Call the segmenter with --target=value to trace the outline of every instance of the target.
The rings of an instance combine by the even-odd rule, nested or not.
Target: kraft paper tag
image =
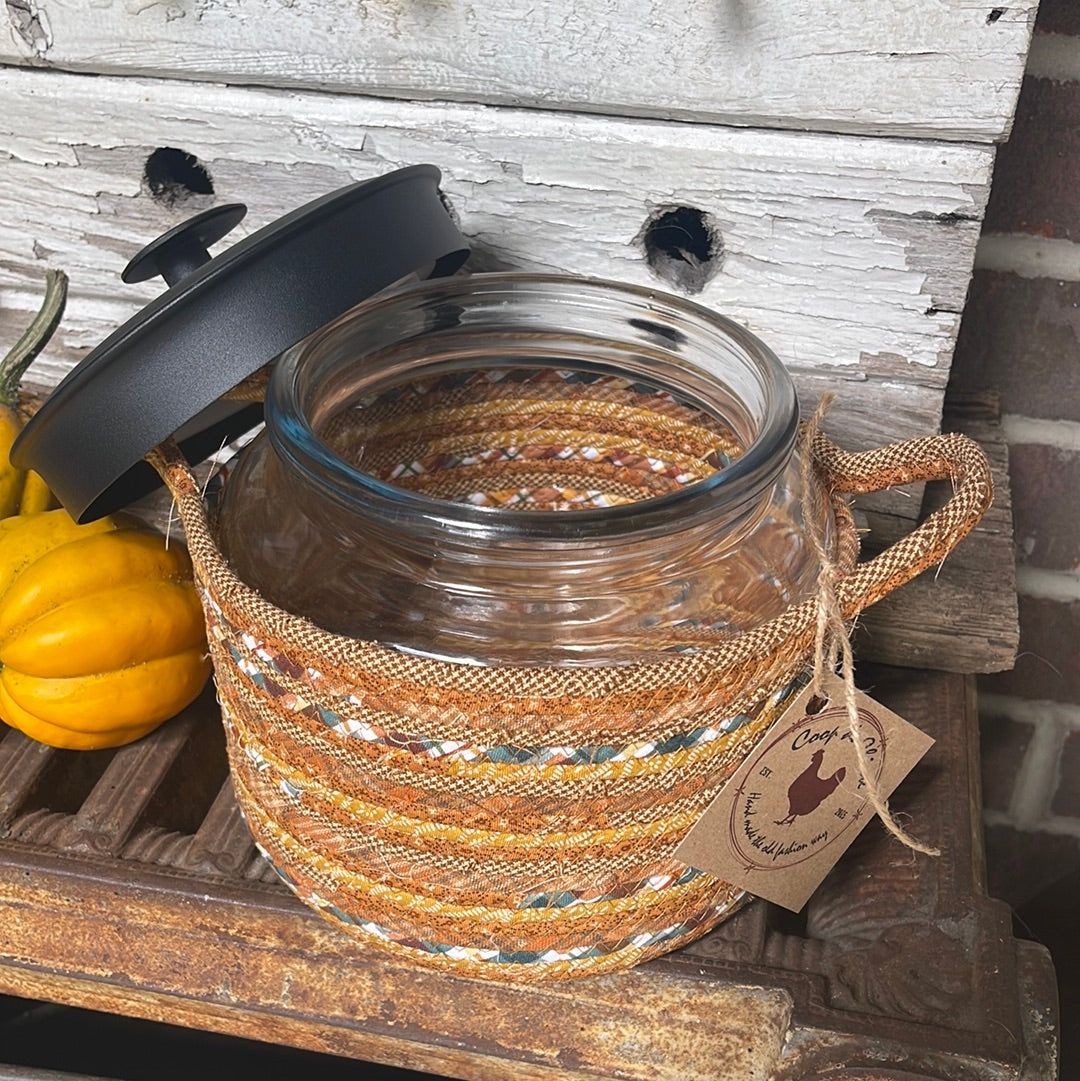
[[[860,734],[869,764],[869,778],[861,777],[840,679],[836,676],[822,683],[828,698],[815,697],[809,685],[792,701],[677,848],[675,858],[792,911],[798,911],[876,812],[866,797],[868,779],[885,800],[933,744],[935,740],[863,693],[856,690]]]

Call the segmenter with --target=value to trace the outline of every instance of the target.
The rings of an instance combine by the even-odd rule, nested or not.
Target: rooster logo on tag
[[[827,776],[819,776],[824,757],[824,750],[820,748],[811,755],[810,764],[792,781],[787,790],[788,812],[787,817],[775,821],[775,825],[791,825],[800,817],[804,817],[812,813],[828,799],[846,776],[846,769],[843,765]]]
[[[814,858],[853,831],[857,833],[866,814],[866,780],[861,776],[846,708],[813,701],[809,710],[792,709],[793,723],[779,727],[747,760],[736,790],[728,826],[728,843],[745,872],[783,872]],[[858,739],[862,742],[872,781],[877,784],[884,762],[884,732],[874,715],[860,708]]]

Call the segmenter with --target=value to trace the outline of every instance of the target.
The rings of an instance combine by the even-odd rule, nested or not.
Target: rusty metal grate
[[[108,857],[167,867],[196,874],[276,883],[276,876],[256,850],[232,795],[222,731],[211,688],[192,705],[149,737],[121,749],[84,752],[62,751],[41,745],[8,728],[0,738],[0,838],[72,856]]]

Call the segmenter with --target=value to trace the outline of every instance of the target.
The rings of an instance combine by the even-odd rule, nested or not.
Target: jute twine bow
[[[940,849],[924,844],[907,833],[894,818],[873,774],[859,730],[859,716],[854,679],[853,653],[847,626],[843,617],[837,594],[838,567],[826,548],[823,524],[827,517],[812,507],[807,516],[807,529],[819,561],[818,600],[812,685],[814,694],[823,695],[823,683],[826,673],[835,673],[839,662],[844,704],[861,777],[869,801],[886,829],[907,848],[932,856],[940,856]],[[821,397],[817,410],[806,426],[806,446],[810,445],[832,400],[832,393]],[[808,494],[815,491],[811,476],[811,455],[807,452],[801,458],[802,490]]]

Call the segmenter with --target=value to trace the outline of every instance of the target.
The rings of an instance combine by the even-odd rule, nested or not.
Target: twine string
[[[834,673],[839,663],[845,710],[860,775],[868,800],[888,832],[908,848],[932,856],[940,856],[940,849],[926,844],[909,835],[897,822],[874,776],[859,730],[859,716],[854,677],[854,660],[848,629],[839,603],[837,589],[838,567],[825,546],[823,508],[812,504],[808,509],[806,527],[819,562],[818,597],[812,682],[813,694],[825,696],[823,686],[826,673]],[[810,447],[833,397],[826,393],[806,426],[805,437],[806,452],[802,456],[800,466],[804,497],[816,503],[820,498],[812,481]]]

